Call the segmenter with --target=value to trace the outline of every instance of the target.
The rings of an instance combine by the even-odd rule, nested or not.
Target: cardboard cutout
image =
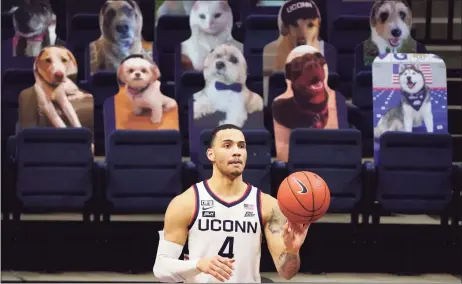
[[[373,105],[375,152],[375,158],[378,158],[380,136],[387,131],[428,132],[448,132],[447,121],[447,88],[446,67],[444,61],[438,56],[431,54],[389,54],[385,57],[375,59],[372,67],[373,85]]]
[[[143,15],[136,1],[132,0],[124,1],[106,1],[101,8],[99,15],[99,20],[101,33],[101,37],[97,40],[90,43],[90,74],[100,71],[111,71],[116,72],[122,60],[132,54],[142,54],[152,61],[152,43],[144,41],[141,34],[143,22]]]
[[[161,75],[158,66],[140,55],[135,54],[124,59],[119,67],[117,74],[119,82],[119,92],[113,97],[106,99],[104,106],[105,134],[107,138],[115,129],[148,130],[153,130],[168,129],[179,130],[178,113],[178,108],[175,100],[162,94],[160,90],[160,83],[159,79]]]
[[[34,64],[34,73],[36,80],[35,85],[21,92],[19,96],[19,129],[34,127],[54,127],[58,128],[73,127],[85,127],[93,131],[94,115],[94,107],[93,96],[89,93],[78,88],[75,83],[77,76],[78,67],[75,58],[71,52],[63,47],[45,47],[36,58]]]
[[[371,37],[367,40],[363,42],[363,59],[365,67],[371,65],[377,56],[383,56],[387,53],[417,53],[417,42],[411,37],[412,21],[412,14],[409,4],[404,0],[382,0],[376,1],[372,8],[370,16]]]
[[[282,5],[278,16],[278,24],[280,32],[279,38],[265,46],[263,53],[264,74],[268,76],[275,72],[283,72],[285,68],[287,56],[296,47],[302,45],[309,45],[319,50],[322,55],[324,55],[324,41],[319,38],[321,23],[321,15],[317,6],[312,0],[289,0]]]
[[[287,86],[287,90],[273,101],[272,107],[277,159],[284,162],[288,162],[289,142],[291,131],[296,128],[314,128],[339,129],[339,123],[337,111],[336,93],[327,85],[328,77],[328,67],[326,61],[320,52],[312,46],[304,45],[295,48],[288,56],[286,61],[285,72]]]
[[[36,57],[44,47],[59,45],[65,46],[65,42],[58,38],[56,32],[56,14],[54,14],[52,6],[49,0],[44,0],[40,1],[16,1],[8,12],[12,17],[15,34],[12,41],[13,49],[13,56],[19,56]]]
[[[242,54],[243,50],[243,44],[237,41],[232,37],[233,17],[231,8],[226,0],[219,1],[196,1],[190,13],[190,18],[191,38],[181,43],[182,62],[183,70],[190,70],[203,71],[205,59],[213,49],[222,44],[230,44],[238,48]]]
[[[189,119],[190,150],[191,154],[196,153],[198,149],[202,149],[198,144],[201,131],[205,129],[212,129],[223,124],[232,124],[242,128],[264,128],[263,117],[263,100],[261,96],[249,90],[246,85],[247,73],[247,64],[243,55],[239,49],[233,45],[223,44],[214,49],[206,58],[204,66],[204,70],[205,88],[194,94],[191,103]]]

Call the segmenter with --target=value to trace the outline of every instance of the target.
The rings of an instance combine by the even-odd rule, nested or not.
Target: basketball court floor
[[[301,273],[290,280],[285,280],[277,275],[277,273],[262,273],[262,282],[304,282],[314,284],[355,283],[355,284],[368,283],[417,283],[421,284],[438,283],[452,284],[461,283],[461,278],[446,274],[431,274],[416,276],[399,276],[384,274],[355,274],[333,273],[322,275],[313,275]],[[1,280],[3,282],[86,282],[90,283],[95,282],[102,282],[151,283],[158,282],[152,273],[140,274],[126,274],[103,272],[78,272],[49,274],[45,274],[36,272],[16,271],[2,271]]]

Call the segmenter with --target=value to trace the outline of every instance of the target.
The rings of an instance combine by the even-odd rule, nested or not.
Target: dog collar
[[[242,88],[242,84],[237,83],[229,84],[230,85],[220,82],[217,81],[215,84],[215,88],[220,91],[227,90],[229,90],[238,93],[242,92],[243,86]]]
[[[46,32],[45,32],[41,34],[33,37],[28,38],[24,37],[17,33],[15,35],[13,38],[13,46],[16,47],[20,39],[25,39],[29,41],[33,41],[42,42],[46,34]]]
[[[129,86],[127,86],[127,88],[130,93],[131,94],[135,96],[139,95],[141,94],[149,88],[150,84],[149,84],[144,87],[140,88],[136,88]]]
[[[312,126],[315,128],[324,128],[327,122],[328,114],[328,98],[325,99],[325,100],[320,103],[316,104],[310,104],[310,106],[304,106],[302,110],[302,112],[306,113],[313,117],[313,121]],[[322,109],[318,110],[321,105]]]
[[[426,97],[426,91],[425,87],[421,89],[421,90],[414,94],[411,94],[402,90],[402,94],[406,100],[410,105],[413,108],[417,111],[419,111]]]

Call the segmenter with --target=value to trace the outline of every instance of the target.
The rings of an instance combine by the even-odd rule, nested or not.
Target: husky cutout
[[[364,49],[363,60],[365,65],[368,66],[372,64],[376,56],[391,53],[408,53],[427,52],[423,50],[418,50],[417,42],[411,37],[412,21],[412,12],[409,6],[405,0],[377,0],[373,6],[371,12],[370,17],[371,37],[367,40],[363,42]]]
[[[418,64],[413,65],[401,64],[399,71],[399,82],[400,84],[402,97],[400,102],[396,107],[392,108],[383,116],[382,116],[374,130],[374,134],[375,138],[379,138],[385,131],[401,131],[412,132],[413,127],[418,127],[424,124],[428,133],[433,132],[434,128],[433,121],[433,117],[431,101],[429,89],[425,81],[425,77]]]

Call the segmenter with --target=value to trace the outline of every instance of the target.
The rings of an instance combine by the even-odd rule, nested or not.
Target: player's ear
[[[216,161],[215,160],[215,157],[212,149],[210,148],[209,147],[206,154],[208,159],[212,162]]]

